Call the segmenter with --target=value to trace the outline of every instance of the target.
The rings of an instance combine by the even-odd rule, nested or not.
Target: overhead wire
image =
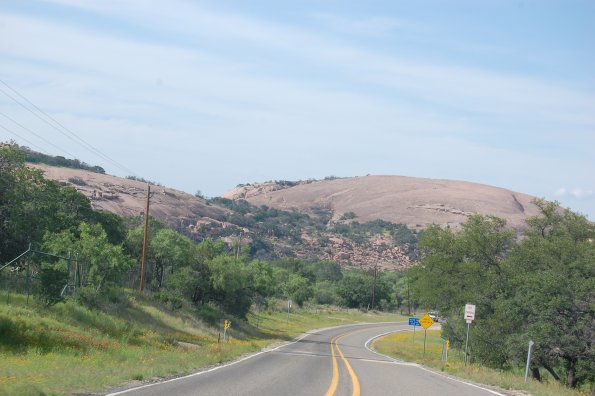
[[[75,156],[64,149],[54,144],[50,141],[45,138],[41,135],[23,125],[7,115],[1,112],[0,111],[0,116],[2,116],[6,118],[23,129],[34,135],[45,142],[47,144],[51,146],[64,153],[73,158],[75,158]],[[23,139],[25,138],[20,137]]]
[[[49,155],[45,150],[41,148],[34,143],[27,139],[21,136],[15,132],[11,130],[0,124],[0,128],[4,129],[4,130],[20,139],[24,141],[33,147],[34,147],[42,153],[48,155]]]
[[[43,110],[36,105],[1,79],[0,82],[27,103],[40,113],[44,115],[47,119],[41,116],[37,113],[0,87],[0,91],[16,103],[61,134],[76,143],[109,162],[118,168],[134,175],[137,174],[136,173],[120,163],[105,154],[87,142]]]

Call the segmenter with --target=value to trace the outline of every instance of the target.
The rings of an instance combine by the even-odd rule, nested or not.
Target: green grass
[[[409,331],[394,333],[383,337],[375,341],[373,345],[374,349],[383,354],[407,361],[421,364],[447,374],[470,380],[477,383],[494,386],[499,388],[519,390],[535,396],[575,396],[588,394],[567,388],[555,382],[550,381],[541,383],[531,379],[524,383],[524,370],[520,368],[516,371],[505,371],[492,369],[475,364],[465,365],[463,351],[450,349],[447,363],[442,361],[442,341],[439,330],[427,330],[426,351],[424,357],[424,331],[416,331],[414,339],[413,332]]]
[[[148,298],[129,291],[116,302],[105,307],[100,311],[90,310],[73,302],[62,303],[50,308],[42,308],[32,301],[27,305],[25,296],[13,294],[8,305],[5,298],[0,298],[0,395],[60,395],[91,391],[104,392],[120,384],[170,377],[191,372],[201,368],[231,360],[245,354],[255,352],[270,344],[288,340],[310,329],[360,322],[377,322],[403,320],[401,316],[371,312],[367,313],[329,308],[311,308],[294,311],[289,315],[285,312],[249,314],[247,321],[229,317],[209,307],[198,309],[188,306],[175,312]],[[232,320],[232,336],[229,343],[216,343],[221,328],[205,324],[199,316],[206,313],[210,318],[214,316]]]

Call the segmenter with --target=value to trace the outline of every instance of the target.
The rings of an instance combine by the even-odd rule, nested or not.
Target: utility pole
[[[236,260],[239,259],[241,247],[242,232],[240,232],[239,235],[238,243],[236,251]]]
[[[407,292],[408,310],[408,314],[410,317],[411,313],[411,306],[410,293],[410,289],[409,278],[407,275]],[[415,331],[415,327],[414,325],[414,329]]]
[[[372,310],[374,310],[375,300],[375,296],[376,282],[377,276],[378,264],[375,264],[374,267],[374,276],[372,294]]]
[[[140,280],[140,292],[144,292],[145,274],[145,270],[146,256],[148,247],[149,217],[150,188],[150,184],[147,184],[147,196],[145,212],[144,231],[143,246],[141,259]]]

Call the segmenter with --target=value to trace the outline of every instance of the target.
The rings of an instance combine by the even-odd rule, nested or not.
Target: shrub
[[[78,177],[71,177],[67,180],[71,183],[80,186],[87,186],[87,185],[86,181]]]

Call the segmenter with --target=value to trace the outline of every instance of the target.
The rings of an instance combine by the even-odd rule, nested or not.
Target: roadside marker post
[[[528,353],[527,358],[525,374],[524,379],[524,383],[528,382],[527,381],[528,374],[530,363],[532,353],[533,345],[534,347],[534,342],[531,340],[530,339],[529,344]]]
[[[464,363],[465,367],[467,365],[468,357],[468,345],[470,326],[475,317],[475,314],[476,306],[472,304],[466,304],[465,309],[464,318],[467,324],[467,332],[465,346],[465,350]]]
[[[231,326],[231,321],[227,320],[224,320],[224,326],[223,339],[225,342],[229,342],[229,330]]]

